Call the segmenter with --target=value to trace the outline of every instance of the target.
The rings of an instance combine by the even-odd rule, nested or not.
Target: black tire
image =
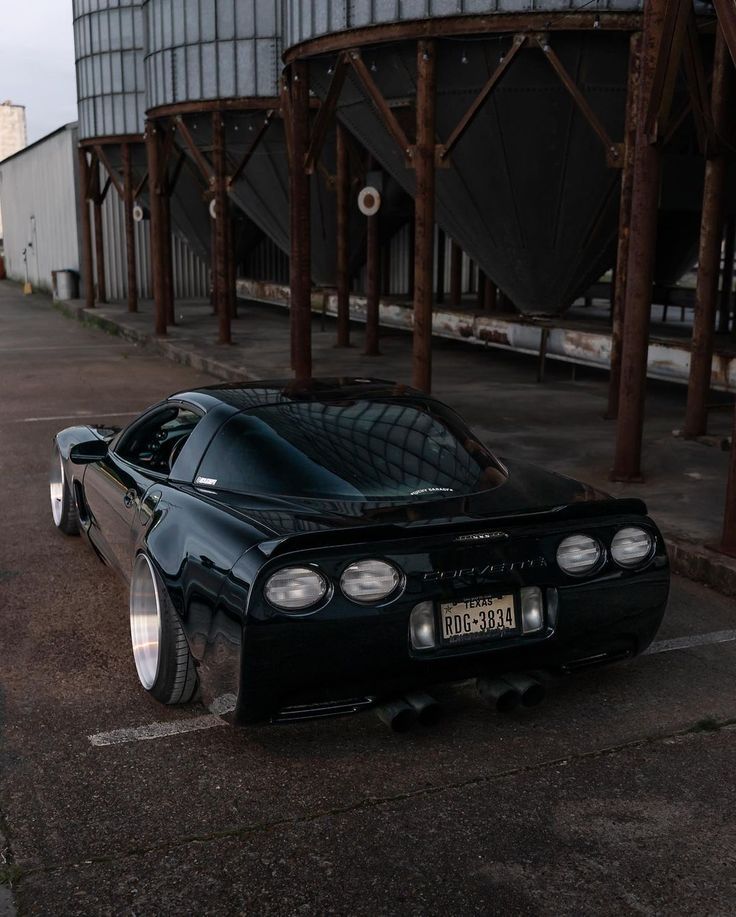
[[[130,590],[130,621],[134,660],[141,685],[159,702],[169,705],[185,704],[191,701],[197,689],[198,681],[195,664],[180,621],[164,585],[150,558],[142,552],[135,560]]]
[[[58,529],[68,535],[80,535],[79,517],[75,498],[66,476],[63,462],[57,446],[54,444],[49,479],[49,486],[53,521]]]

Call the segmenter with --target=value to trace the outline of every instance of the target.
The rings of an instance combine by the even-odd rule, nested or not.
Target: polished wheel
[[[162,631],[161,604],[157,585],[151,562],[145,554],[139,554],[136,560],[133,572],[130,596],[130,622],[131,636],[134,658],[139,679],[144,688],[150,691],[155,684],[159,669]]]
[[[63,461],[57,445],[53,450],[49,476],[49,490],[53,520],[56,527],[67,535],[79,535],[79,518],[75,499],[65,473]]]
[[[56,449],[54,449],[51,466],[49,480],[49,485],[52,513],[54,522],[57,527],[60,527],[62,519],[64,495],[65,489],[65,478],[62,461],[61,457]]]
[[[197,671],[181,621],[172,603],[167,590],[152,560],[148,555],[140,553],[135,560],[130,591],[130,625],[133,653],[138,676],[142,686],[154,697],[165,705],[186,703],[192,699],[198,684]]]

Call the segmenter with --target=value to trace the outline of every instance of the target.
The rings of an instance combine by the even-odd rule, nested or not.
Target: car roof
[[[431,401],[429,397],[409,386],[386,380],[356,377],[327,377],[308,380],[280,379],[219,384],[178,393],[170,396],[172,400],[181,400],[194,404],[207,411],[219,404],[225,404],[241,411],[268,405],[301,402],[328,402],[332,403],[359,399],[365,400],[405,399]]]

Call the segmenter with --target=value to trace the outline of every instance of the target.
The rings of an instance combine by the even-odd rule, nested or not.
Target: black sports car
[[[286,721],[350,712],[378,704],[395,726],[411,712],[432,713],[429,685],[477,677],[481,693],[501,707],[540,699],[540,672],[566,673],[641,653],[652,640],[661,622],[669,591],[669,568],[663,539],[641,500],[612,498],[575,481],[525,463],[495,457],[447,406],[410,388],[376,379],[324,379],[306,383],[277,381],[217,386],[176,394],[144,413],[124,429],[84,426],[70,427],[55,436],[50,488],[53,519],[62,532],[85,535],[97,553],[130,583],[130,625],[135,663],[142,686],[164,704],[189,702],[199,687],[203,701],[235,695],[234,722]]]

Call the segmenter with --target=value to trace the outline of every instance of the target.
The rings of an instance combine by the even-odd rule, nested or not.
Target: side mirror
[[[107,443],[98,439],[75,444],[70,451],[70,459],[73,463],[82,465],[97,462],[102,460],[108,455],[108,447]]]

